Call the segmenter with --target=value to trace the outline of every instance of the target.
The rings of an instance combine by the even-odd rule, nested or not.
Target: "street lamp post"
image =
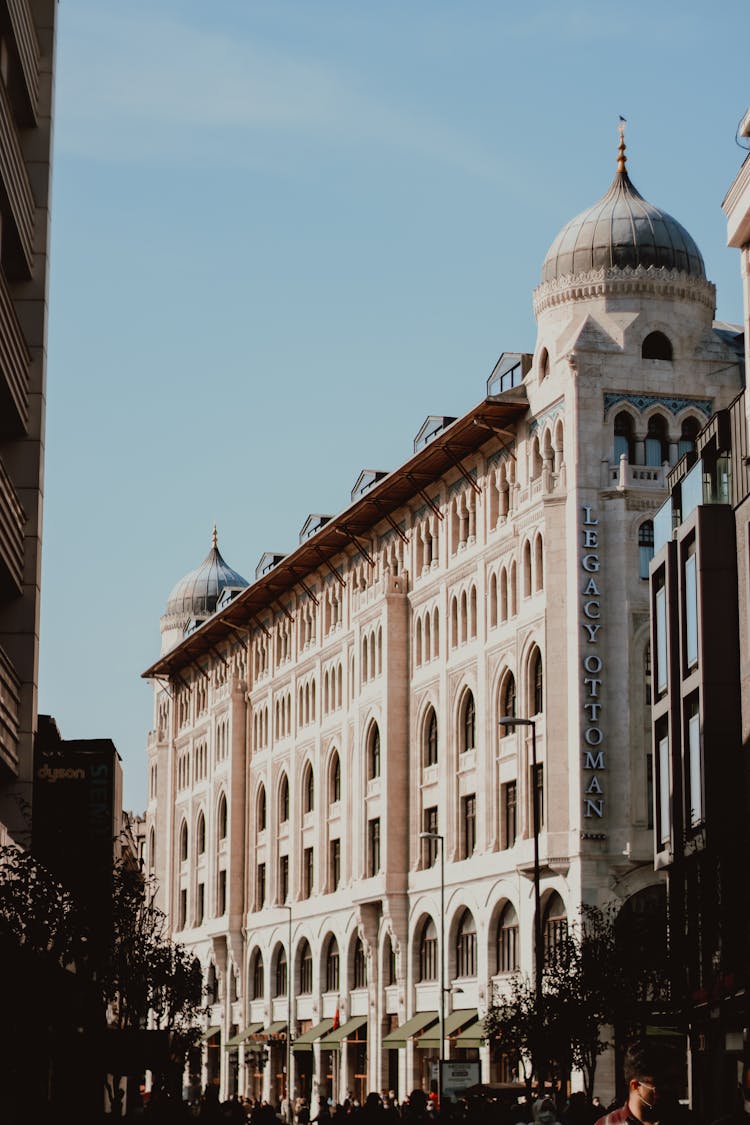
[[[533,719],[505,716],[498,719],[498,725],[502,728],[513,729],[518,726],[530,727],[532,735],[532,816],[534,847],[534,866],[533,871],[535,914],[534,938],[535,978],[535,993],[537,1005],[540,1006],[542,995],[543,947],[542,932],[542,922],[540,904],[539,823],[540,815],[538,796],[536,791],[537,777],[536,724]]]
[[[288,1011],[286,1046],[286,1081],[287,1121],[290,1125],[293,1121],[293,1116],[290,1081],[291,1077],[291,1053],[292,1031],[292,992],[293,972],[292,949],[292,906],[285,903],[284,908],[288,913],[288,945],[287,968],[287,989]]]
[[[420,839],[438,840],[440,847],[440,987],[439,1012],[439,1037],[440,1041],[438,1065],[438,1096],[442,1109],[442,1066],[445,1038],[445,944],[444,937],[445,915],[444,902],[445,886],[444,851],[444,836],[438,833],[428,832],[420,832]]]

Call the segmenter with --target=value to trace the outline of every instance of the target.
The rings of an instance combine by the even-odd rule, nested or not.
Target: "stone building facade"
[[[445,1058],[479,1059],[484,1078],[509,1077],[482,1039],[481,1018],[494,988],[534,966],[534,803],[539,815],[539,885],[544,943],[548,946],[585,903],[626,902],[632,914],[659,908],[664,888],[653,862],[648,569],[653,543],[653,514],[666,497],[666,474],[710,415],[735,397],[741,381],[734,331],[713,324],[715,294],[694,241],[676,221],[642,199],[628,178],[622,142],[614,181],[605,196],[564,228],[549,250],[533,300],[539,332],[533,353],[503,353],[477,406],[458,419],[429,416],[407,461],[391,473],[363,470],[340,515],[310,515],[289,555],[263,555],[251,584],[225,565],[215,542],[203,565],[177,584],[162,620],[162,653],[144,674],[155,686],[155,723],[148,741],[147,855],[175,938],[192,946],[204,967],[213,1012],[195,1071],[201,1081],[281,1097],[288,1065],[294,1092],[333,1095],[428,1085],[439,1050],[440,958],[444,959]],[[499,727],[500,716],[532,719],[533,726]],[[612,1087],[612,1071],[602,1066],[601,1093]]]

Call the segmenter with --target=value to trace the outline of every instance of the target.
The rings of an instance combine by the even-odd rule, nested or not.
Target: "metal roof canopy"
[[[351,1018],[339,1027],[332,1031],[321,1040],[321,1049],[330,1049],[339,1050],[350,1034],[367,1024],[367,1016],[357,1016]]]
[[[292,1051],[312,1051],[314,1042],[327,1033],[332,1027],[334,1022],[333,1018],[325,1018],[318,1024],[309,1029],[294,1040],[292,1046]]]
[[[387,475],[363,496],[337,516],[333,517],[310,538],[281,560],[274,568],[240,593],[222,610],[214,614],[174,648],[165,653],[141,675],[145,679],[171,677],[191,665],[200,668],[199,660],[212,652],[214,647],[241,631],[247,632],[257,615],[273,608],[273,603],[302,585],[308,575],[322,566],[331,568],[331,560],[353,544],[359,554],[364,550],[355,537],[366,534],[383,519],[393,524],[390,514],[418,496],[432,506],[432,500],[423,490],[433,488],[437,479],[453,468],[477,487],[461,463],[462,458],[473,453],[494,434],[502,440],[511,441],[515,435],[513,425],[529,410],[525,386],[521,385],[501,394],[489,396],[462,417],[455,421],[400,467]]]
[[[454,1011],[445,1017],[445,1036],[449,1037],[467,1025],[477,1020],[477,1008]],[[434,1025],[420,1037],[418,1045],[422,1047],[439,1048],[440,1039],[439,1026]]]
[[[382,1046],[388,1048],[395,1048],[406,1047],[408,1041],[424,1029],[438,1020],[439,1016],[437,1011],[418,1012],[403,1024],[384,1037]]]

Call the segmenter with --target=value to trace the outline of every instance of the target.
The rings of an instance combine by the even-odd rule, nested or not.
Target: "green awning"
[[[477,1020],[477,1009],[468,1009],[451,1012],[445,1019],[445,1038],[450,1037],[469,1024]],[[417,1045],[421,1048],[439,1049],[439,1022],[424,1033],[419,1039]]]
[[[257,1022],[249,1025],[241,1032],[231,1037],[226,1041],[225,1048],[229,1049],[237,1047],[243,1043],[252,1036],[257,1034],[263,1027],[263,1022]]]
[[[389,1049],[406,1047],[407,1041],[439,1019],[437,1011],[418,1012],[402,1025],[385,1036],[382,1046]]]
[[[211,1026],[202,1033],[200,1037],[200,1042],[204,1042],[210,1039],[221,1031],[220,1026]]]
[[[479,1048],[485,1040],[484,1027],[484,1020],[477,1020],[464,1029],[454,1040],[455,1047],[464,1048]]]
[[[258,1033],[268,1037],[276,1037],[287,1031],[287,1020],[280,1020],[280,1021],[276,1021]]]
[[[292,1043],[292,1051],[312,1051],[314,1042],[327,1033],[333,1026],[333,1018],[326,1018],[318,1024],[309,1029],[303,1033]]]
[[[367,1016],[356,1016],[347,1021],[339,1027],[333,1030],[321,1040],[321,1048],[339,1050],[344,1042],[356,1031],[367,1023]]]

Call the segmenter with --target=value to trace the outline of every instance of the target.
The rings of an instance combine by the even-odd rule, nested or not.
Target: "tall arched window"
[[[379,729],[377,724],[373,723],[370,728],[368,735],[367,750],[367,761],[368,779],[372,780],[380,776],[381,766],[381,749]]]
[[[289,788],[288,779],[285,773],[282,776],[279,789],[279,819],[280,823],[287,823],[289,819]]]
[[[220,841],[226,839],[228,830],[228,809],[226,797],[222,794],[219,804],[218,815],[218,837]]]
[[[543,670],[541,654],[537,647],[533,653],[530,662],[529,682],[530,690],[530,700],[532,704],[532,714],[536,715],[542,713],[544,709]]]
[[[283,946],[279,946],[277,952],[275,963],[274,986],[274,997],[285,996],[287,993],[287,958],[286,951]]]
[[[338,752],[334,750],[331,760],[330,769],[330,802],[335,803],[341,800],[341,769],[340,758]]]
[[[353,965],[353,986],[355,989],[367,987],[367,973],[366,958],[362,940],[358,937],[355,943]]]
[[[471,691],[467,691],[462,702],[460,728],[460,751],[463,752],[475,748],[475,730],[476,722],[474,698]]]
[[[511,903],[506,903],[498,922],[497,939],[497,959],[496,964],[498,973],[508,973],[517,971],[519,967],[518,950],[518,940],[519,930],[518,917],[514,907]]]
[[[438,980],[438,948],[437,933],[434,921],[429,918],[425,923],[422,930],[419,947],[419,981],[426,981]]]
[[[337,942],[334,936],[331,936],[326,948],[325,971],[325,978],[326,992],[339,992],[339,979],[340,975],[339,966],[339,950]]]
[[[678,456],[682,456],[686,453],[694,450],[696,445],[696,440],[700,427],[698,420],[692,416],[683,421],[678,446]]]
[[[614,460],[619,463],[621,455],[625,454],[629,462],[633,464],[634,456],[633,421],[632,417],[627,411],[621,411],[614,418]]]
[[[645,441],[645,465],[652,467],[657,467],[668,461],[668,448],[666,434],[666,424],[664,418],[659,414],[650,416],[648,423],[647,434]]]
[[[476,977],[477,955],[477,942],[476,925],[470,910],[465,910],[460,921],[456,938],[456,977]]]
[[[523,597],[529,597],[531,593],[531,546],[529,540],[526,540],[523,547],[522,558],[522,587]]]
[[[304,802],[303,807],[305,813],[311,813],[314,809],[314,774],[311,764],[308,763],[304,774],[303,787]]]
[[[257,806],[257,823],[258,831],[264,831],[266,827],[267,813],[265,787],[261,784],[259,788]]]
[[[516,688],[514,676],[509,670],[501,683],[500,702],[500,717],[516,717]]]
[[[311,949],[308,941],[304,938],[300,946],[299,959],[299,986],[300,994],[308,994],[312,993],[313,987],[313,962]]]
[[[181,826],[179,839],[180,841],[179,853],[181,862],[186,862],[188,858],[188,830],[186,822],[184,820]]]
[[[655,331],[646,336],[642,344],[642,358],[647,359],[654,359],[667,361],[671,361],[673,357],[672,345],[668,337],[663,333],[659,331]]]
[[[649,577],[649,566],[654,554],[654,528],[652,520],[646,520],[639,526],[638,533],[639,563],[639,577],[647,581]]]
[[[258,1000],[263,998],[264,992],[264,967],[262,955],[260,950],[256,949],[251,962],[251,970],[250,974],[251,986],[251,998]]]
[[[196,834],[197,846],[197,854],[200,856],[204,855],[206,850],[206,832],[205,817],[201,811],[198,818]]]
[[[544,581],[543,546],[542,534],[538,534],[535,539],[534,546],[534,587],[535,591],[539,591],[543,589]]]
[[[393,985],[397,983],[397,970],[396,955],[391,938],[390,934],[387,934],[385,939],[383,955],[384,977],[384,984],[387,986]]]
[[[545,962],[549,963],[560,952],[567,935],[567,917],[563,902],[558,892],[553,892],[547,902],[543,914],[543,931],[544,953]]]
[[[424,733],[423,762],[425,767],[435,765],[438,760],[438,738],[437,719],[434,709],[430,708],[424,724]]]

